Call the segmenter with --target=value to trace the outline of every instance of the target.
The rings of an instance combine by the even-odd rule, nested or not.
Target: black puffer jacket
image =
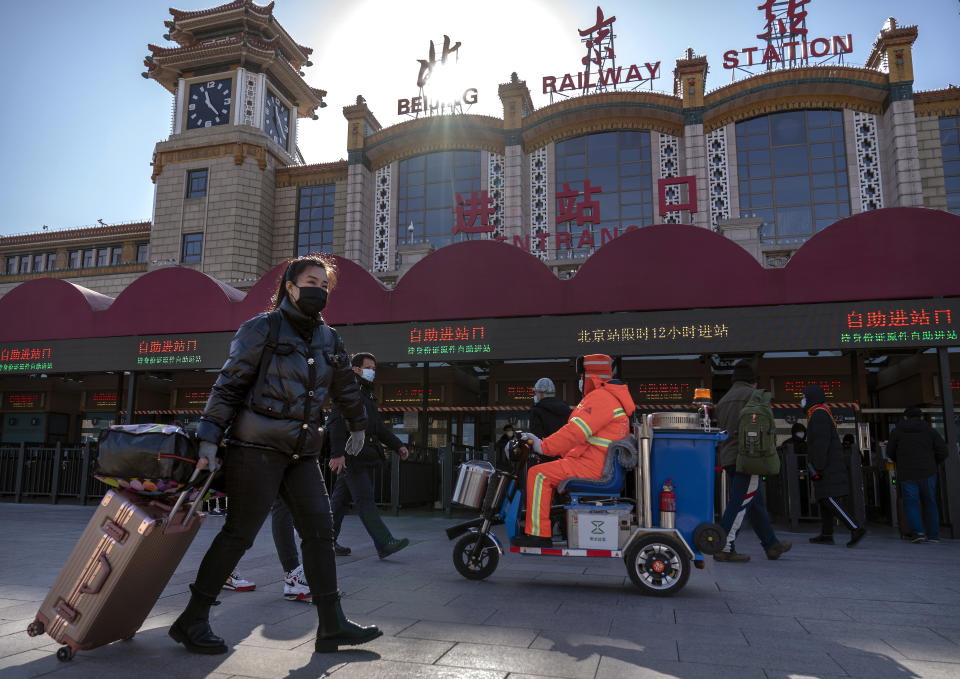
[[[358,377],[367,420],[364,447],[357,456],[346,455],[347,467],[379,465],[384,461],[383,445],[396,452],[405,444],[383,422],[379,412],[376,400],[372,393],[372,384]],[[332,459],[345,455],[345,446],[349,432],[339,408],[335,407],[332,411],[328,425]]]
[[[260,314],[244,323],[238,330],[231,344],[230,353],[212,389],[197,430],[198,439],[218,443],[225,435],[228,443],[271,448],[292,456],[319,455],[322,444],[323,405],[329,395],[348,421],[351,430],[364,429],[366,422],[359,388],[339,335],[321,320],[317,323],[305,316],[286,299],[281,304],[281,323],[276,350],[264,377],[261,393],[253,393],[263,352],[269,335],[268,313]],[[313,328],[309,344],[292,324],[292,318],[300,328]]]
[[[817,498],[836,497],[849,495],[849,474],[840,437],[832,416],[820,408],[812,410],[813,406],[825,404],[825,396],[822,388],[816,385],[808,385],[804,390],[807,412],[807,436],[808,460],[822,478],[813,484]]]
[[[529,412],[530,423],[529,428],[531,433],[542,439],[554,433],[565,425],[569,419],[572,408],[568,404],[556,397],[546,397],[536,403]]]
[[[900,480],[912,481],[925,479],[937,473],[937,465],[947,458],[947,447],[941,435],[920,418],[909,418],[897,425],[890,436],[886,451],[888,457],[896,463],[897,475]]]

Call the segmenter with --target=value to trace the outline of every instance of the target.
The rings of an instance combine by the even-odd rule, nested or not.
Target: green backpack
[[[739,417],[738,450],[736,465],[737,472],[753,475],[777,475],[780,469],[780,461],[775,442],[775,419],[770,405],[771,393],[757,388],[753,393],[741,411]]]

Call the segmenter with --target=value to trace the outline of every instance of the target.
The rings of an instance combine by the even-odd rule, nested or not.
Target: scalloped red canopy
[[[960,276],[956,275],[960,238],[960,217],[945,212],[920,208],[887,208],[842,219],[804,244],[784,269],[764,269],[737,244],[709,230],[685,225],[658,225],[635,230],[602,247],[585,262],[575,277],[561,281],[533,256],[509,244],[490,241],[467,242],[444,247],[416,264],[391,291],[356,263],[338,257],[339,280],[324,316],[333,325],[388,322],[715,307],[734,307],[881,299],[960,296]],[[193,269],[174,267],[148,272],[129,286],[114,300],[63,280],[42,278],[22,283],[0,299],[0,341],[17,341],[235,330],[243,321],[265,309],[280,280],[281,264],[270,271],[245,294]]]

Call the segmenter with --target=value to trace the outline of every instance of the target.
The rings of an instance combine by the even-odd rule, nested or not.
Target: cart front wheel
[[[463,577],[473,580],[484,580],[496,570],[499,560],[499,551],[496,545],[489,536],[470,533],[459,540],[456,544],[453,551],[453,561],[456,569]]]
[[[682,548],[673,537],[653,534],[638,539],[629,547],[624,556],[629,576],[633,583],[646,594],[657,596],[669,596],[680,590],[686,583],[690,574],[690,562]]]

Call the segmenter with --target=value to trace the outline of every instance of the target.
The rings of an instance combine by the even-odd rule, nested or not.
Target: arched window
[[[736,123],[737,160],[741,217],[757,216],[763,219],[762,235],[765,241],[782,243],[801,242],[838,220],[851,214],[842,112],[833,110],[813,110],[778,113]]]
[[[460,194],[467,201],[473,192],[481,191],[481,151],[443,151],[402,159],[398,164],[397,193],[397,244],[428,241],[438,248],[459,241],[471,238],[478,238],[484,234],[454,233],[456,196]]]
[[[644,226],[653,222],[654,213],[650,133],[645,131],[613,131],[587,135],[558,142],[555,147],[557,234],[570,233],[570,247],[566,254],[583,257],[593,251],[589,241],[598,247],[609,238],[621,234],[630,226]],[[558,237],[558,257],[564,257],[563,241]]]

